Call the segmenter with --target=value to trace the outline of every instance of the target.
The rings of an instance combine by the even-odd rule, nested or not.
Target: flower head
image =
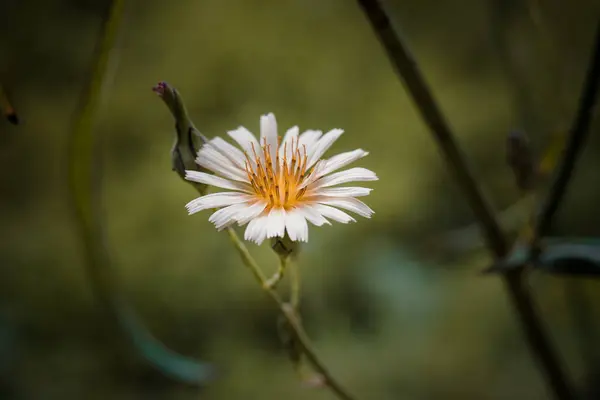
[[[367,155],[366,151],[360,149],[339,154],[328,159],[320,158],[343,133],[342,129],[334,129],[324,134],[320,131],[308,130],[300,134],[297,126],[288,129],[282,140],[278,135],[276,117],[271,113],[260,117],[260,141],[243,126],[227,133],[238,144],[239,148],[218,137],[213,138],[199,150],[196,161],[200,166],[216,173],[213,175],[197,171],[186,171],[186,179],[229,190],[200,197],[188,203],[186,207],[190,215],[205,209],[220,208],[210,216],[209,220],[220,230],[237,222],[241,226],[247,224],[245,239],[260,244],[267,238],[288,236],[292,241],[308,241],[308,221],[317,226],[330,223],[328,219],[346,223],[356,220],[341,209],[369,218],[374,212],[356,197],[367,196],[372,189],[360,187],[333,187],[341,184],[358,181],[372,181],[378,179],[374,172],[364,168],[352,168],[342,171],[334,172]]]

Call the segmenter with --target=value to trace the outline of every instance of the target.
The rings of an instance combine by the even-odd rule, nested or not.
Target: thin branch
[[[430,129],[438,143],[443,155],[450,166],[475,213],[486,238],[488,244],[496,254],[503,254],[507,252],[507,243],[496,220],[491,206],[483,197],[472,173],[465,165],[464,158],[454,140],[450,128],[436,103],[421,74],[413,57],[392,29],[389,18],[376,0],[358,0],[359,3],[385,49],[392,63],[412,97],[422,117]]]
[[[231,240],[242,259],[244,264],[248,267],[266,293],[268,294],[275,303],[293,331],[303,352],[314,368],[324,379],[324,384],[330,388],[340,399],[347,400],[355,399],[336,381],[323,363],[318,357],[316,352],[298,317],[294,308],[291,304],[284,302],[276,291],[271,287],[266,284],[266,277],[243,243],[232,228],[228,228],[227,232]]]
[[[582,151],[591,123],[600,83],[600,20],[596,28],[595,42],[580,100],[580,105],[572,126],[564,154],[547,197],[541,208],[536,220],[535,231],[538,237],[545,235],[550,229],[553,218],[565,194],[578,157]]]
[[[429,127],[433,136],[455,176],[478,220],[488,246],[496,258],[501,259],[507,254],[508,244],[494,215],[492,208],[484,198],[455,141],[454,136],[435,101],[416,63],[399,36],[392,28],[390,20],[377,0],[358,0],[359,5],[370,23],[376,35],[384,47],[390,60],[411,96],[423,118]],[[538,316],[531,297],[522,279],[522,268],[505,273],[504,278],[507,288],[531,349],[543,370],[556,399],[570,399],[572,392],[563,369]]]

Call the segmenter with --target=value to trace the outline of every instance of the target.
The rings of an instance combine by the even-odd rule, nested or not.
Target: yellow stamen
[[[264,139],[260,149],[256,149],[254,145],[251,146],[252,153],[245,152],[246,159],[245,166],[247,176],[255,195],[268,203],[267,211],[273,208],[283,208],[287,210],[291,209],[301,200],[307,189],[298,187],[307,175],[307,155],[306,146],[300,147],[298,139],[292,139],[291,144],[286,142],[283,147],[283,154],[280,158],[278,150],[273,158],[270,145]],[[279,149],[281,140],[278,136],[276,149]],[[288,156],[288,148],[290,148],[291,160]]]

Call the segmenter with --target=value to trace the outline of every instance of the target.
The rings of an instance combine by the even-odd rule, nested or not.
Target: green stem
[[[232,228],[228,228],[227,232],[236,249],[240,255],[244,264],[249,268],[255,277],[261,284],[266,281],[266,277],[245,246]]]
[[[589,135],[590,128],[597,105],[600,86],[600,21],[598,21],[596,28],[595,41],[580,99],[578,109],[571,128],[567,143],[547,196],[545,200],[541,205],[536,221],[535,232],[537,237],[542,237],[548,233],[557,210],[565,195],[579,157],[582,152],[586,140]]]
[[[289,265],[288,269],[289,269],[290,282],[291,290],[290,298],[290,302],[293,308],[297,312],[299,307],[300,301],[300,292],[301,286],[300,275],[298,271],[298,268],[296,263],[292,261],[288,261]]]
[[[234,246],[240,255],[244,264],[249,268],[263,289],[271,297],[290,326],[300,345],[304,354],[318,373],[323,377],[325,385],[339,398],[345,400],[353,400],[354,398],[336,381],[323,363],[319,358],[295,311],[293,305],[284,302],[277,292],[273,288],[266,285],[266,279],[261,269],[232,228],[228,228],[227,232]]]
[[[268,288],[272,288],[274,289],[279,282],[280,282],[284,275],[288,262],[288,257],[286,256],[280,256],[279,259],[280,260],[277,272],[270,278],[265,282],[265,284]]]

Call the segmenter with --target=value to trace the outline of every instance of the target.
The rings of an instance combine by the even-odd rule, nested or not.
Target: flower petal
[[[303,204],[303,205],[295,209],[295,211],[299,212],[310,222],[316,226],[321,226],[325,224],[332,225],[329,221],[311,205],[309,204]]]
[[[198,171],[190,170],[186,170],[185,179],[191,181],[221,188],[234,190],[241,191],[248,193],[253,193],[252,188],[248,185],[236,182],[233,182],[227,179],[213,175]]]
[[[229,179],[247,183],[248,181],[246,172],[236,166],[229,160],[221,154],[211,145],[204,145],[199,151],[196,160],[195,160],[197,164],[217,174]]]
[[[280,208],[274,208],[268,213],[267,228],[267,238],[279,237],[283,237],[285,232],[285,219],[286,213],[284,209]]]
[[[288,129],[283,139],[279,149],[279,155],[280,159],[284,159],[284,154],[289,163],[291,160],[292,154],[293,148],[292,150],[292,145],[298,144],[298,139],[299,129],[297,125]]]
[[[261,115],[260,122],[261,145],[267,145],[269,149],[269,154],[272,161],[272,166],[275,170],[276,162],[276,155],[278,150],[277,145],[277,123],[273,112],[262,116]]]
[[[236,129],[227,132],[230,137],[235,140],[242,149],[244,151],[249,155],[251,155],[250,159],[253,160],[252,156],[254,151],[262,158],[262,153],[260,150],[261,147],[259,142],[253,134],[249,130],[242,126],[241,126]],[[252,165],[253,169],[256,165]]]
[[[307,168],[309,168],[317,162],[323,155],[333,144],[344,132],[342,129],[332,129],[327,133],[320,138],[312,147],[312,151],[309,152],[308,157]]]
[[[293,210],[285,214],[285,224],[287,233],[289,237],[292,241],[308,242],[308,225],[306,220],[302,213],[297,210]]]
[[[375,181],[379,179],[374,172],[365,168],[356,167],[329,175],[321,178],[314,182],[310,188],[313,189],[332,186],[344,183],[360,181]]]
[[[206,195],[195,199],[186,204],[186,207],[190,215],[202,210],[212,208],[217,208],[245,202],[249,201],[252,197],[246,194],[235,192],[221,192]]]
[[[338,222],[344,223],[355,222],[354,218],[342,211],[330,206],[316,203],[317,204],[313,204],[314,209],[318,212],[323,216],[334,220]]]
[[[378,180],[374,172],[364,168],[352,168],[345,171],[337,172],[353,162],[369,154],[361,148],[339,154],[323,161],[323,156],[343,133],[343,129],[333,129],[325,134],[318,130],[308,130],[300,134],[297,125],[289,128],[279,146],[278,126],[273,112],[260,116],[260,135],[255,136],[247,129],[241,126],[227,133],[235,143],[216,137],[204,144],[198,153],[196,163],[210,171],[206,172],[187,170],[185,176],[187,180],[221,188],[229,191],[205,195],[191,201],[186,205],[189,215],[205,209],[216,209],[208,219],[219,231],[237,222],[241,226],[247,224],[243,238],[259,245],[269,238],[289,236],[292,241],[307,241],[309,233],[308,222],[317,226],[331,224],[328,218],[345,224],[356,220],[343,209],[370,219],[374,211],[356,197],[368,195],[372,189],[360,187],[331,187],[349,182]],[[272,179],[290,179],[289,187],[295,191],[298,202],[290,208],[292,200],[283,206],[274,207],[272,190],[276,190]],[[289,168],[293,157],[295,161],[293,170],[288,170],[281,176],[273,176],[271,169],[281,172],[286,160]],[[270,177],[259,190],[252,187],[251,179],[264,179],[265,176]],[[285,195],[279,190],[282,202],[286,200]],[[267,169],[257,172],[258,164]],[[273,165],[264,163],[269,158]],[[302,180],[297,182],[301,174]]]
[[[228,159],[235,165],[239,168],[245,169],[246,162],[246,158],[243,152],[236,147],[219,137],[215,137],[208,142],[216,149],[216,150]]]
[[[329,174],[355,161],[368,155],[369,153],[361,149],[357,149],[352,151],[341,153],[330,158],[326,160],[326,166],[321,172],[321,176]]]
[[[241,211],[247,209],[249,206],[245,203],[238,203],[240,204],[235,204],[222,208],[218,210],[209,217],[209,222],[213,223],[218,231],[220,231],[225,228],[236,222],[235,216]]]
[[[321,174],[321,170],[326,166],[326,161],[324,160],[320,160],[315,166],[312,171],[302,182],[298,187],[298,189],[301,189],[310,185],[318,179]]]
[[[335,188],[322,188],[316,189],[305,194],[305,199],[306,197],[308,201],[315,197],[319,198],[324,197],[360,197],[369,195],[373,189],[369,188],[359,187],[339,187]]]
[[[316,144],[323,134],[321,130],[307,130],[300,135],[298,139],[300,144],[298,146],[301,150],[306,145],[307,154],[310,154],[310,151],[313,147]]]
[[[319,203],[335,207],[338,207],[355,213],[366,218],[370,218],[374,211],[361,201],[357,199],[351,197],[349,198],[328,198],[320,199]]]
[[[268,220],[268,215],[264,215],[251,220],[246,228],[244,236],[245,240],[251,241],[259,245],[264,241],[266,237]]]
[[[267,202],[260,200],[242,211],[235,217],[237,221],[239,226],[243,226],[244,225],[255,218],[257,218],[264,210],[267,206]]]

